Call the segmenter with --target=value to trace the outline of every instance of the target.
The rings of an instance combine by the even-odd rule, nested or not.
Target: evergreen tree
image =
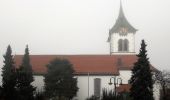
[[[70,100],[72,98],[76,95],[78,89],[77,84],[77,80],[73,75],[74,71],[72,67],[72,65],[68,60],[64,59],[62,59],[56,58],[47,65],[47,72],[44,77],[45,77],[44,82],[45,80],[45,92],[48,97],[49,95],[49,98],[58,98],[60,100],[64,97],[65,98]]]
[[[138,59],[136,63],[135,63],[133,68],[132,71],[132,76],[130,82],[131,83],[130,96],[131,96],[133,100],[153,100],[153,84],[152,75],[151,71],[150,66],[149,58],[147,58],[147,54],[146,45],[144,40],[142,40],[140,51],[141,52],[137,55]]]
[[[22,60],[22,64],[21,65],[17,71],[17,87],[19,98],[19,100],[33,100],[33,93],[35,90],[35,86],[34,88],[31,84],[34,80],[32,72],[32,67],[30,63],[29,52],[28,46],[26,46],[25,53]]]
[[[4,99],[5,100],[17,100],[16,90],[15,85],[16,87],[16,72],[14,64],[14,60],[12,54],[12,50],[10,46],[10,44],[7,48],[6,54],[2,57],[4,57],[4,65],[2,69],[2,96]]]

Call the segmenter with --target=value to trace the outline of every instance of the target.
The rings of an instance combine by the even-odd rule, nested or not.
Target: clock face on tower
[[[127,28],[122,27],[122,29],[121,27],[119,33],[122,35],[127,35]]]

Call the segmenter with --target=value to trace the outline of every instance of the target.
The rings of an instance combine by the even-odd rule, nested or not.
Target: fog
[[[14,54],[23,54],[26,44],[29,44],[30,54],[91,54],[109,54],[109,45],[107,41],[109,30],[115,23],[118,16],[119,10],[120,0],[0,0],[0,65],[2,68],[3,62],[3,55],[6,51],[7,45],[10,44],[12,48]],[[123,9],[126,17],[133,27],[134,26],[138,30],[136,34],[136,52],[138,53],[140,45],[141,40],[145,39],[147,44],[148,56],[152,65],[161,70],[166,69],[170,69],[170,62],[169,64],[170,54],[169,55],[170,47],[169,45],[170,41],[170,1],[168,0],[122,0]]]

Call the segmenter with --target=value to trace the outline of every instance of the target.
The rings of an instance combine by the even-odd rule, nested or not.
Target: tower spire
[[[124,14],[122,3],[122,0],[120,0],[120,7],[118,17],[113,27],[109,30],[109,34],[108,41],[110,44],[110,54],[134,54],[135,52],[135,46],[134,48],[135,39],[134,37],[137,30],[138,29],[136,29],[129,23]]]
[[[122,0],[120,0],[120,8],[119,13],[119,17],[124,17],[124,14],[122,4]]]
[[[119,33],[119,32],[121,28],[124,28],[128,31],[126,32],[132,33],[136,33],[137,29],[134,28],[127,20],[124,14],[122,5],[122,1],[120,0],[120,8],[118,17],[115,24],[111,29],[110,32],[113,33]]]

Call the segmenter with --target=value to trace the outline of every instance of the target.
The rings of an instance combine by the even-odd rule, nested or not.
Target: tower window
[[[118,44],[118,51],[129,51],[129,42],[126,38],[125,40],[119,39]]]
[[[119,39],[118,44],[118,51],[123,51],[123,40],[121,39]]]
[[[126,38],[124,41],[124,51],[129,51],[129,42]]]

